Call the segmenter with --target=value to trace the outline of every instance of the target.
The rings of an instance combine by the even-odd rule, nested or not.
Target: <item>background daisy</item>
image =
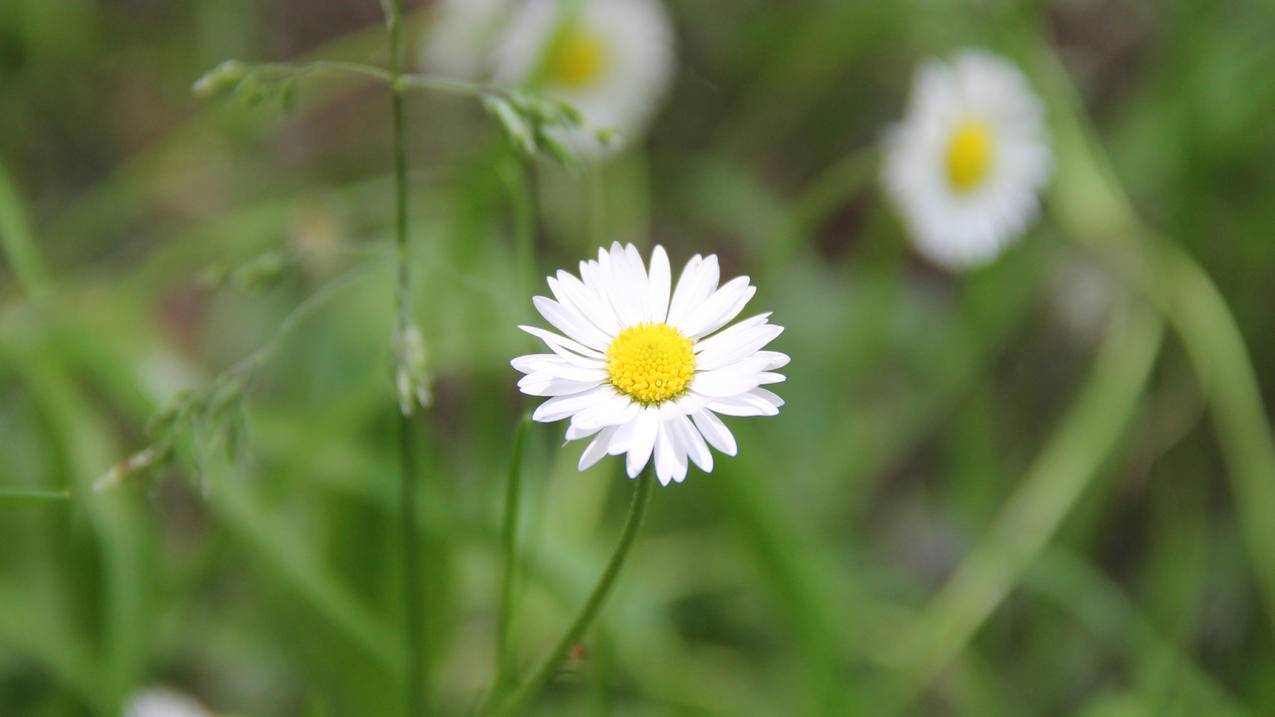
[[[497,47],[495,80],[510,85],[534,85],[577,108],[583,114],[583,127],[570,131],[564,139],[577,151],[587,156],[606,153],[642,133],[667,91],[674,68],[672,27],[664,8],[658,0],[591,0],[570,15],[557,0],[530,0],[508,21],[508,31]],[[615,144],[603,144],[595,134],[600,130],[613,130],[619,135]]]
[[[768,323],[769,314],[758,315],[725,329],[756,292],[746,276],[718,285],[720,271],[716,255],[692,257],[670,295],[671,275],[667,253],[656,245],[648,270],[634,245],[599,249],[597,260],[581,262],[579,278],[563,270],[547,280],[554,298],[535,296],[533,305],[561,334],[530,326],[519,327],[542,340],[552,352],[514,358],[512,365],[525,375],[517,385],[527,395],[551,397],[532,414],[541,423],[570,419],[567,440],[592,439],[578,462],[583,471],[606,455],[626,454],[627,475],[635,478],[654,455],[656,474],[662,484],[686,479],[688,460],[707,473],[714,467],[709,445],[730,456],[736,453],[736,440],[717,415],[749,416],[776,415],[784,400],[762,386],[785,380],[775,370],[789,363],[788,355],[762,349],[782,332],[782,327]]]
[[[486,80],[492,69],[492,50],[503,32],[516,4],[510,0],[441,0],[434,9],[434,17],[421,50],[421,64],[425,71],[468,80]]]
[[[964,51],[948,63],[929,59],[916,75],[906,119],[890,133],[883,177],[889,194],[903,214],[918,250],[930,259],[951,269],[986,263],[996,257],[1006,244],[1018,238],[1039,211],[1038,194],[1049,176],[1051,160],[1041,104],[1022,73],[1010,63],[982,51]]]

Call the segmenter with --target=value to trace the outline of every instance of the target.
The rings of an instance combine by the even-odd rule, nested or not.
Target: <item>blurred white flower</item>
[[[768,323],[768,312],[720,330],[740,313],[756,291],[743,276],[719,286],[719,267],[716,255],[691,257],[670,296],[671,274],[667,253],[656,245],[647,269],[635,246],[615,244],[599,251],[597,260],[580,262],[580,278],[562,270],[547,281],[555,299],[533,297],[535,307],[562,335],[531,326],[519,327],[543,341],[552,352],[514,358],[512,366],[526,375],[517,384],[524,394],[551,397],[537,408],[532,419],[545,423],[570,418],[567,441],[593,437],[579,461],[579,470],[585,470],[606,455],[626,454],[627,475],[635,478],[654,455],[655,473],[662,484],[684,481],[690,460],[706,473],[714,467],[709,445],[728,455],[736,454],[736,440],[717,415],[744,416],[776,415],[784,400],[762,386],[785,380],[776,370],[789,363],[788,355],[762,349],[782,332],[782,327]]]
[[[191,697],[166,687],[151,687],[133,696],[125,707],[123,713],[124,717],[213,717],[212,713]]]
[[[536,87],[580,110],[584,125],[561,138],[568,146],[584,157],[604,155],[643,132],[667,90],[674,70],[673,34],[670,21],[660,0],[591,0],[581,4],[574,16],[563,16],[565,4],[554,0],[528,0],[507,23],[507,31],[496,50],[495,79],[500,84]],[[608,145],[597,138],[597,131],[613,131],[619,134],[616,141]]]
[[[490,76],[493,47],[503,32],[515,5],[511,0],[440,0],[434,9],[434,20],[426,35],[421,54],[421,64],[426,71],[460,79],[483,80]]]
[[[1023,74],[1011,63],[982,51],[963,51],[951,61],[928,60],[916,74],[906,118],[889,135],[883,182],[904,217],[918,251],[947,268],[958,269],[990,262],[1034,220],[1039,210],[1038,194],[1048,180],[1052,163],[1042,105]]]

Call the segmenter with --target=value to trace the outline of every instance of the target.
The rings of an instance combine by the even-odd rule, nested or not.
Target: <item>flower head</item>
[[[611,148],[596,137],[597,130],[614,130],[623,138],[640,134],[658,106],[672,76],[674,63],[671,25],[659,0],[593,0],[582,4],[573,16],[564,17],[558,0],[528,0],[507,23],[507,30],[496,51],[495,80],[506,85],[532,85],[580,110],[584,126],[566,133],[562,139],[581,155],[603,155]]]
[[[492,48],[504,30],[513,7],[511,0],[439,0],[434,11],[434,19],[421,52],[421,64],[428,71],[467,80],[485,80],[491,72]]]
[[[211,713],[197,701],[186,695],[166,687],[151,687],[132,696],[123,709],[124,717],[211,717]]]
[[[635,246],[617,244],[599,250],[597,260],[581,261],[579,277],[561,270],[547,280],[554,299],[538,296],[532,300],[539,313],[561,333],[530,326],[519,327],[543,341],[551,352],[514,358],[512,365],[525,375],[517,385],[527,395],[550,397],[532,414],[535,420],[548,423],[570,418],[567,440],[592,439],[579,460],[580,471],[589,468],[604,456],[625,454],[628,475],[635,478],[654,456],[656,475],[662,484],[684,481],[691,461],[706,473],[712,470],[713,458],[708,446],[728,455],[736,454],[736,440],[717,415],[749,416],[776,415],[784,400],[763,386],[785,380],[776,370],[789,363],[788,355],[763,349],[782,332],[782,327],[768,323],[769,314],[760,314],[723,329],[740,313],[756,291],[743,276],[719,285],[719,267],[716,255],[691,257],[673,289],[669,260],[663,248],[656,246],[646,267]]]
[[[1006,61],[982,51],[964,51],[949,62],[928,60],[917,73],[906,118],[890,134],[884,172],[885,187],[905,218],[918,250],[936,263],[956,269],[990,262],[1010,242],[1017,239],[1039,212],[1038,194],[1050,174],[1051,158],[1041,104],[1022,72]]]

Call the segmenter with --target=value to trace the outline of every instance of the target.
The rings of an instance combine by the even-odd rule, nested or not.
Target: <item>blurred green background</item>
[[[518,395],[508,359],[535,346],[515,325],[530,322],[532,286],[515,261],[520,202],[534,206],[538,277],[615,240],[665,245],[677,266],[694,253],[718,252],[726,275],[749,274],[760,288],[749,313],[770,309],[787,330],[774,347],[793,356],[777,419],[728,419],[741,453],[655,494],[647,523],[602,619],[535,708],[543,715],[1275,715],[1275,592],[1261,590],[1275,550],[1265,414],[1275,391],[1275,10],[1266,2],[905,2],[669,0],[680,58],[675,86],[646,139],[601,167],[522,166],[474,101],[416,93],[409,103],[415,304],[429,353],[436,402],[418,418],[430,701],[438,714],[468,714],[491,679],[500,569],[499,521],[514,429],[532,401]],[[199,102],[190,83],[223,59],[385,61],[384,26],[376,0],[3,0],[0,12],[0,489],[70,491],[70,501],[0,500],[0,715],[115,715],[137,690],[161,683],[195,696],[220,715],[395,715],[402,709],[396,442],[392,378],[392,162],[388,96],[382,87],[344,78],[300,83],[293,105]],[[1059,131],[1094,132],[1098,144],[1059,139],[1059,171],[1041,222],[992,267],[954,277],[916,259],[874,180],[870,149],[901,114],[916,63],[973,44],[1018,57],[1053,111],[1068,108],[1068,77],[1082,98],[1085,119],[1050,116]],[[615,458],[577,474],[578,444],[562,449],[562,425],[530,430],[514,647],[529,667],[562,632],[612,550],[631,490]],[[1189,324],[1198,286],[1153,262],[1142,286],[1120,251],[1135,231],[1111,201],[1134,211],[1211,275],[1236,322],[1264,395],[1209,351],[1229,337],[1209,316],[1162,338],[1156,310]],[[149,442],[146,423],[182,389],[205,387],[245,357],[256,356],[246,396],[184,436],[183,459],[94,494],[94,480]],[[409,3],[412,57],[429,23],[429,3]],[[1125,197],[1085,171],[1108,162]]]

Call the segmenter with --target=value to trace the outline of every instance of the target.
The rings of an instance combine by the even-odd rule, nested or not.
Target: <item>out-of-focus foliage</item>
[[[521,271],[516,236],[533,207],[537,272],[573,265],[603,242],[663,243],[678,265],[694,253],[718,252],[726,275],[750,274],[786,332],[774,347],[793,356],[779,418],[732,421],[742,452],[680,486],[657,490],[642,537],[598,626],[538,705],[539,714],[726,715],[827,714],[1138,715],[1275,713],[1275,640],[1201,386],[1186,352],[1169,340],[1116,435],[1073,435],[1114,446],[1054,537],[950,665],[915,685],[900,637],[925,633],[924,608],[1013,498],[1084,388],[1132,373],[1106,341],[1128,324],[1129,289],[1068,235],[1047,204],[1042,222],[991,268],[953,277],[912,257],[900,225],[861,170],[838,192],[836,166],[874,146],[901,112],[914,67],[923,57],[974,44],[1022,59],[1030,76],[1040,42],[1061,56],[1119,181],[1139,214],[1211,274],[1236,318],[1270,406],[1275,388],[1275,123],[1275,14],[1264,2],[896,2],[670,0],[681,65],[674,90],[646,140],[600,167],[523,161],[481,104],[461,97],[410,94],[415,305],[433,380],[433,406],[419,414],[430,697],[440,714],[466,714],[491,680],[500,570],[499,516],[515,426],[526,407],[507,360],[533,347],[519,330],[543,284]],[[158,682],[195,695],[222,714],[397,714],[402,669],[397,547],[391,152],[388,96],[382,86],[347,77],[299,82],[289,106],[202,103],[189,87],[222,60],[383,62],[385,29],[376,0],[3,0],[0,12],[0,434],[0,489],[72,490],[72,501],[0,502],[0,715],[116,715],[127,696]],[[563,629],[605,562],[630,492],[614,460],[577,474],[578,446],[561,449],[561,426],[534,426],[528,434],[522,562],[513,638],[519,666],[529,667]],[[179,396],[215,396],[230,369],[235,396],[173,443],[180,456],[93,493],[93,481],[156,439],[146,426]],[[408,38],[423,39],[429,4],[412,2]]]

